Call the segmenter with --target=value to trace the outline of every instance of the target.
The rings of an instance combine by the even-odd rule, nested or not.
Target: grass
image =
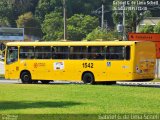
[[[111,114],[115,113],[122,114],[126,113],[139,114],[147,113],[148,114],[156,113],[160,113],[159,107],[160,105],[160,88],[134,87],[119,86],[93,85],[89,85],[67,84],[59,84],[45,85],[39,84],[35,85],[13,84],[0,84],[0,114]]]

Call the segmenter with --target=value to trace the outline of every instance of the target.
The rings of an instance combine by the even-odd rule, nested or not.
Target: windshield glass
[[[7,61],[6,59],[7,64],[9,64],[18,60],[18,47],[14,46],[10,46],[12,47],[8,47],[7,50]]]

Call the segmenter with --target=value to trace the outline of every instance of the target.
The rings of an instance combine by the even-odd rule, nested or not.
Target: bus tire
[[[47,84],[51,81],[47,80],[41,80],[41,83],[43,84]]]
[[[32,82],[31,78],[31,74],[29,72],[25,71],[21,73],[21,79],[22,83],[27,84],[31,84]]]
[[[94,84],[95,83],[93,74],[89,72],[86,73],[85,72],[82,78],[82,79],[85,84],[89,83],[90,84]]]

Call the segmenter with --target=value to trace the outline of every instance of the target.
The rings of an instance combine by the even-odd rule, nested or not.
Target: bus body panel
[[[20,75],[22,71],[26,70],[30,72],[31,74],[32,80],[55,80],[78,81],[82,81],[82,74],[85,72],[89,72],[93,73],[95,81],[97,82],[104,81],[124,81],[128,80],[149,79],[154,79],[155,57],[155,47],[154,43],[150,42],[135,42],[133,41],[119,42],[114,42],[61,42],[39,42],[41,43],[35,42],[23,42],[15,43],[17,42],[9,43],[8,42],[7,46],[18,46],[18,48],[21,46],[130,46],[130,59],[128,60],[109,60],[107,59],[101,60],[77,59],[79,60],[65,59],[18,59],[18,61],[11,64],[6,64],[5,67],[6,67],[5,76],[6,79],[20,79]]]
[[[137,43],[135,45],[135,55],[134,60],[135,58],[134,63],[134,69],[133,74],[134,72],[134,78],[132,79],[153,79],[155,75],[155,69],[156,59],[156,55],[155,44],[152,42],[143,42],[143,44]]]
[[[20,73],[19,68],[19,62],[18,61],[12,64],[6,66],[8,67],[5,67],[5,79],[19,79],[19,73],[20,75],[19,71]]]
[[[128,62],[126,61],[122,62],[112,61],[103,60],[103,62],[100,60],[49,60],[44,62],[44,60],[32,60],[34,61],[28,60],[21,60],[20,63],[20,71],[27,70],[31,72],[33,81],[34,80],[45,80],[43,79],[50,80],[60,80],[81,81],[82,79],[82,74],[87,71],[92,72],[94,75],[96,81],[104,81],[123,80],[131,80],[132,78],[132,64],[130,64],[129,60]],[[64,67],[65,68],[54,68],[56,67],[55,64],[58,63],[62,63]],[[84,64],[88,63],[86,64],[88,65],[85,69]],[[109,64],[111,65],[106,65]],[[94,68],[89,68],[92,67]],[[93,63],[93,67],[92,65]]]

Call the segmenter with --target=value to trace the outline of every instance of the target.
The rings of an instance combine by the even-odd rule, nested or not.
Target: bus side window
[[[106,47],[103,46],[89,46],[88,49],[88,59],[104,59],[105,57],[105,52],[104,48]]]
[[[106,59],[112,59],[110,60],[114,59],[118,59],[118,56],[115,51],[115,46],[108,46],[106,49]]]
[[[85,46],[71,46],[70,49],[70,53],[69,58],[72,59],[86,59],[87,47]]]
[[[52,47],[52,58],[55,59],[57,58],[56,51],[56,47]]]
[[[126,59],[126,60],[130,60],[130,46],[126,46],[126,52],[125,50],[126,53],[126,57],[125,55]]]
[[[68,46],[53,46],[52,49],[52,58],[55,59],[68,59],[68,56],[69,50]]]
[[[115,60],[124,60],[125,58],[125,46],[108,46],[106,50],[106,59]]]
[[[49,46],[44,46],[43,49],[43,59],[51,59],[51,47]]]
[[[34,59],[34,47],[32,46],[21,46],[20,49],[20,59]]]
[[[35,57],[38,59],[51,59],[51,47],[49,46],[36,46],[35,49]]]

